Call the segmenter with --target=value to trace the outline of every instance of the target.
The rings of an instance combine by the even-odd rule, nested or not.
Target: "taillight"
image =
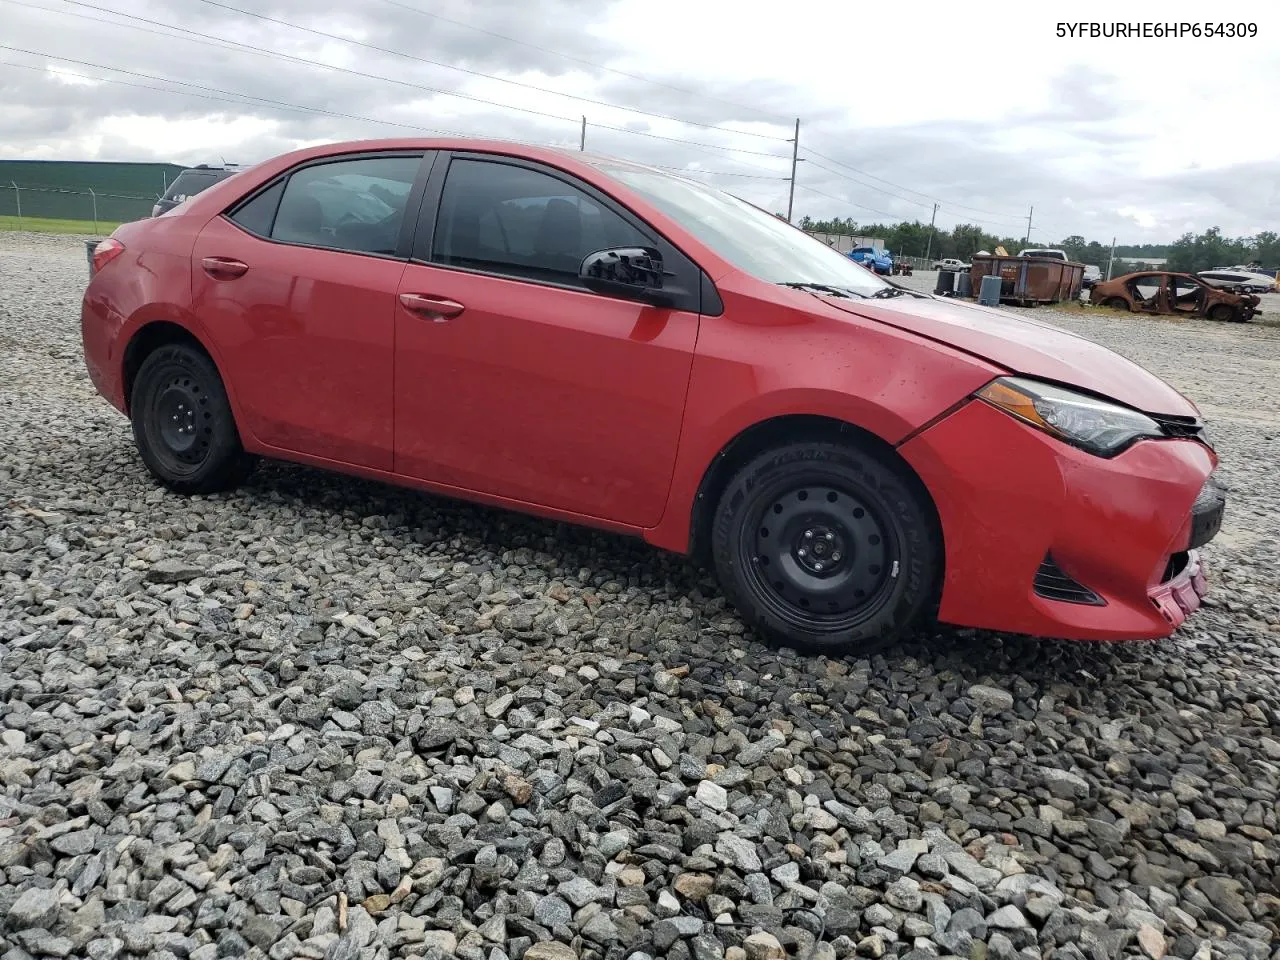
[[[92,261],[94,274],[98,272],[124,252],[125,248],[122,242],[113,238],[108,238],[98,243],[94,250]]]

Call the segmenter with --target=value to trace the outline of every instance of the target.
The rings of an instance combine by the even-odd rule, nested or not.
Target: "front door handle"
[[[410,312],[430,319],[436,322],[443,322],[458,316],[465,310],[464,305],[450,299],[419,293],[403,293],[399,295],[400,304]]]
[[[202,261],[202,267],[213,279],[226,280],[235,279],[245,274],[249,268],[247,264],[235,259],[222,257],[205,257]]]

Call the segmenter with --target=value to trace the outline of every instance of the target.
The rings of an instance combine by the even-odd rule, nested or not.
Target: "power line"
[[[798,183],[796,187],[838,203],[841,203],[877,214],[877,215],[887,217],[896,222],[900,222],[904,219],[899,215],[886,212],[835,196],[806,185]]]
[[[578,123],[577,118],[512,105],[500,104],[490,100],[401,79],[374,74],[278,51],[266,50],[244,43],[116,11],[108,12],[179,31],[190,36],[174,36],[160,31],[69,11],[54,10],[18,0],[0,0],[2,2],[64,16],[71,16],[116,27],[136,30],[171,39],[177,39],[225,50],[229,46],[253,55],[294,62],[368,79],[505,108],[549,119]],[[76,5],[93,6],[78,0],[62,0]]]
[[[494,81],[508,84],[542,93],[658,119],[707,127],[723,132],[772,140],[779,142],[790,142],[788,138],[770,135],[729,130],[721,127],[621,105],[552,89],[422,57],[348,37],[331,33],[264,14],[246,10],[215,0],[198,0],[208,5],[333,40]],[[591,124],[596,127],[664,139],[669,138],[602,124]],[[735,149],[715,145],[711,146],[720,149]],[[771,157],[775,154],[759,154]]]
[[[0,49],[118,73],[208,91],[204,94],[183,90],[174,90],[103,77],[86,77],[75,72],[54,70],[50,67],[4,61],[0,64],[41,72],[51,72],[59,75],[167,93],[248,106],[250,100],[281,109],[332,116],[340,118],[387,125],[424,133],[464,137],[472,135],[456,131],[434,128],[346,113],[269,99],[122,69],[61,56],[32,51],[0,44]]]
[[[736,177],[763,180],[780,181],[787,182],[791,177],[762,175],[748,173],[667,166],[659,164],[646,164],[660,169],[686,174],[702,174],[715,176]]]
[[[230,47],[249,54],[298,63],[364,78],[439,94],[573,124],[579,123],[579,119],[499,102],[467,94],[458,93],[413,82],[352,69],[277,51],[265,50],[240,42],[140,16],[93,6],[80,0],[61,0],[72,5],[104,10],[114,15],[175,31],[186,36],[176,36],[133,24],[123,23],[71,11],[55,10],[17,0],[0,0],[2,2],[50,13],[77,18],[199,44],[225,50]],[[588,122],[591,127],[695,147],[704,150],[724,151],[778,159],[785,159],[776,154],[690,140],[604,124]],[[715,128],[731,134],[738,132]]]
[[[931,203],[935,201],[944,206],[981,213],[1000,218],[1021,222],[1025,217],[992,212],[970,207],[944,200],[939,197],[919,191],[874,175],[831,157],[809,148],[804,148],[807,152],[853,172],[912,194],[928,199]]]
[[[753,112],[780,122],[791,123],[790,119],[747,105],[727,100],[694,90],[618,69],[593,61],[493,31],[430,11],[423,10],[398,0],[382,0],[388,4],[427,17],[459,26],[493,37],[556,56],[636,81],[647,83],[677,92],[720,103],[738,109]]]
[[[806,160],[809,165],[825,171],[838,178],[875,191],[905,202],[925,207],[930,209],[932,204],[902,196],[873,185],[867,184],[841,173],[811,159]]]
[[[0,44],[0,49],[36,56],[44,56],[67,63],[125,74],[162,83],[170,83],[205,91],[201,93],[188,90],[175,90],[106,77],[86,77],[82,74],[40,66],[0,60],[0,66],[10,66],[42,73],[51,72],[58,75],[78,78],[148,90],[223,102],[246,105],[246,98],[281,109],[328,115],[374,123],[386,124],[421,132],[464,137],[469,135],[457,131],[423,127],[394,121],[345,113],[264,98],[127,70],[75,59],[46,54]],[[659,168],[685,173],[701,173],[706,175],[744,177],[753,179],[783,181],[786,177],[758,175],[727,171],[681,168],[650,164]]]

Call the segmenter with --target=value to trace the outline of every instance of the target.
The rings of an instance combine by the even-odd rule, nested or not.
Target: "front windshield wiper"
[[[903,295],[906,291],[900,288],[892,286],[888,286],[871,295],[872,298],[879,299],[884,299],[891,298]]]
[[[864,295],[849,289],[844,289],[824,284],[795,281],[785,281],[778,284],[794,289],[822,293],[837,297],[848,298],[852,296],[863,297]]]

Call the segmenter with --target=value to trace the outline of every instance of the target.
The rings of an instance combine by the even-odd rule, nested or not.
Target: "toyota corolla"
[[[741,616],[770,642],[814,649],[846,649],[904,632],[923,617],[974,627],[1091,641],[1165,637],[1199,606],[1207,588],[1198,550],[1221,526],[1224,498],[1213,478],[1217,460],[1196,405],[1146,370],[1097,344],[1059,329],[975,305],[910,293],[762,210],[695,181],[619,160],[484,140],[382,140],[311,147],[259,164],[153,219],[124,225],[97,247],[82,310],[83,354],[96,389],[130,419],[140,459],[161,484],[186,495],[233,488],[260,458],[277,458],[636,536],[709,564]]]

